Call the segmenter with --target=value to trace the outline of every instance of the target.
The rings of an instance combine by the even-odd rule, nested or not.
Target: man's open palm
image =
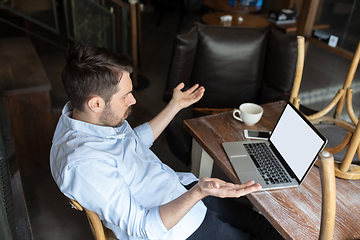
[[[256,191],[261,189],[261,185],[258,183],[253,182],[255,181],[249,181],[243,184],[235,184],[227,182],[224,181],[219,179],[213,178],[205,178],[205,177],[200,179],[198,183],[200,188],[203,193],[207,195],[216,196],[221,198],[230,197],[239,197]]]
[[[181,90],[185,87],[185,83],[180,83],[173,91],[173,95],[172,100],[176,102],[180,108],[181,109],[185,108],[195,103],[201,99],[204,94],[205,90],[202,86],[200,88],[198,84],[196,84],[189,89],[185,91]]]

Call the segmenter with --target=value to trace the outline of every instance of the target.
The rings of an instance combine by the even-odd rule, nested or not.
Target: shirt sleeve
[[[157,239],[168,232],[161,220],[158,206],[150,209],[146,209],[138,204],[131,194],[129,186],[125,182],[122,176],[120,175],[115,167],[103,162],[95,161],[87,161],[86,163],[73,168],[67,172],[64,179],[66,179],[66,175],[72,176],[69,182],[64,181],[62,192],[70,192],[72,196],[67,196],[75,199],[85,208],[97,213],[101,219],[120,227],[122,231],[126,232],[131,236],[144,239]]]
[[[138,126],[139,127],[134,128],[134,131],[142,143],[149,148],[151,147],[154,141],[153,133],[150,124],[147,122],[143,124]]]
[[[199,180],[200,179],[196,178],[194,174],[187,172],[176,172],[177,175],[182,185],[183,184],[185,186],[190,184],[194,182]]]

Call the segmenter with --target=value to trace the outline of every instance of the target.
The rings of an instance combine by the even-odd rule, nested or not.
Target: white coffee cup
[[[257,123],[261,118],[263,113],[263,108],[260,106],[256,104],[252,103],[244,103],[239,106],[239,109],[235,109],[233,112],[233,117],[238,120],[242,122],[247,125],[253,125]],[[237,113],[239,113],[239,116],[237,116]]]

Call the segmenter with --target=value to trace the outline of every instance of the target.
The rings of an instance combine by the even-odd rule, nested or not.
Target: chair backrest
[[[85,210],[93,235],[95,239],[96,240],[117,240],[117,239],[112,232],[103,225],[97,213],[94,212],[82,207],[77,201],[72,199],[68,198],[71,207],[77,210],[81,211]]]
[[[332,154],[326,151],[322,151],[319,155],[318,163],[320,171],[321,182],[322,192],[322,202],[321,223],[319,237],[319,239],[324,240],[329,240],[333,239],[333,235],[335,222],[336,202],[336,186],[335,179],[334,160]]]
[[[260,28],[235,28],[209,25],[197,24],[186,34],[177,36],[168,78],[167,89],[171,94],[173,88],[183,81],[188,86],[198,83],[206,88],[206,93],[202,99],[193,106],[198,107],[208,107],[213,108],[236,107],[243,102],[258,102],[259,95],[265,95],[261,93],[263,86],[278,92],[286,92],[291,90],[295,73],[297,50],[297,38],[293,36],[287,36],[272,27]]]

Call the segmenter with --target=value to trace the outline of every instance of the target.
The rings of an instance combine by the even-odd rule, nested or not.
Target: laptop
[[[293,187],[301,185],[310,170],[314,164],[320,151],[324,148],[327,143],[327,139],[288,101],[268,140],[255,140],[231,142],[226,142],[222,143],[224,149],[238,177],[242,183],[252,180],[261,184],[263,190]]]

